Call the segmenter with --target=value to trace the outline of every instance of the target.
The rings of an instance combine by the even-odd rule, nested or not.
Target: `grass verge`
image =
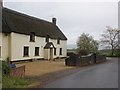
[[[2,88],[26,88],[30,83],[31,85],[31,81],[28,79],[24,78],[20,78],[14,77],[7,75],[3,75],[2,80]]]

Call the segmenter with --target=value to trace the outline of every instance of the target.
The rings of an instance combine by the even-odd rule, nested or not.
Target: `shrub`
[[[10,68],[6,62],[2,62],[2,74],[9,75],[10,73]]]
[[[82,49],[77,53],[80,55],[85,55],[89,54],[87,50]]]
[[[114,52],[112,56],[111,50],[106,50],[102,53],[106,56],[109,57],[120,57],[120,50],[119,49],[115,49],[117,50],[114,50]]]

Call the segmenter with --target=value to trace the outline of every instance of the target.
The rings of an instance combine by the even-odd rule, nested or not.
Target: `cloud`
[[[47,20],[47,21],[51,21],[51,19],[53,16],[57,18],[57,24],[66,36],[67,36],[68,40],[68,44],[76,44],[77,39],[80,34],[84,32],[88,33],[94,37],[95,39],[99,39],[100,38],[100,34],[104,31],[106,26],[116,27],[117,29],[118,23],[118,6],[117,2],[8,2],[4,3],[5,7],[11,8],[17,10],[17,11],[25,13],[32,16]]]

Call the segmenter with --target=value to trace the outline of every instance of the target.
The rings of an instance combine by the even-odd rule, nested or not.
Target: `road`
[[[118,88],[118,58],[108,58],[108,61],[104,63],[94,65],[90,66],[84,67],[77,72],[68,76],[66,76],[62,78],[52,82],[44,86],[44,88]]]

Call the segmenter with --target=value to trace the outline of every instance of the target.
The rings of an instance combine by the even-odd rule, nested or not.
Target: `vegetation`
[[[120,50],[119,49],[115,49],[114,52],[113,56],[111,52],[113,51],[111,50],[100,50],[101,53],[108,57],[120,57]]]
[[[110,53],[110,52],[112,53],[108,55],[112,56],[110,55],[114,56],[116,53],[115,49],[118,49],[119,45],[118,37],[119,35],[119,30],[114,28],[114,29],[108,26],[107,27],[106,31],[102,34],[102,36],[101,43],[107,47],[107,48],[110,47],[108,48],[112,50],[108,52]]]
[[[2,74],[5,75],[10,75],[10,69],[7,63],[6,62],[2,62]]]
[[[77,45],[77,53],[80,55],[86,55],[90,53],[97,53],[98,51],[98,42],[97,41],[93,39],[93,37],[88,34],[82,33],[84,34],[80,34],[82,35],[78,38]]]
[[[2,62],[2,88],[24,88],[28,85],[30,84],[30,80],[29,80],[25,78],[21,78],[10,76],[10,69],[7,63],[6,62]]]
[[[71,52],[75,53],[76,51],[76,49],[67,49],[67,52]]]
[[[7,75],[3,75],[2,88],[25,88],[26,86],[30,84],[29,80],[27,79],[14,77]]]

